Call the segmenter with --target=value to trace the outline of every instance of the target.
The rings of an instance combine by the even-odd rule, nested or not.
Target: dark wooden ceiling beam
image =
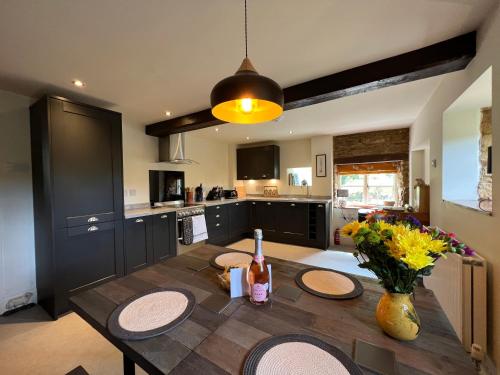
[[[474,57],[476,53],[476,33],[475,31],[416,50],[326,76],[288,87],[284,89],[285,105],[285,110],[295,109],[373,90],[427,78],[464,69]],[[210,108],[198,112],[163,121],[146,126],[146,134],[159,137],[181,132],[196,130],[224,123],[212,116]]]

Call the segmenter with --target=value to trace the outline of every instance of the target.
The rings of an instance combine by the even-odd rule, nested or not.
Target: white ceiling
[[[209,91],[217,81],[235,71],[243,56],[243,14],[242,1],[230,0],[146,0],[92,0],[78,1],[56,0],[1,0],[0,5],[0,88],[34,97],[48,91],[112,108],[144,124],[164,119],[163,112],[168,109],[176,116],[209,107]],[[249,0],[249,53],[258,71],[273,78],[283,87],[412,50],[476,29],[497,0]],[[403,113],[388,115],[391,120],[409,118],[413,112]],[[77,77],[87,84],[82,90],[70,84]],[[304,109],[296,112],[313,115],[312,109]]]

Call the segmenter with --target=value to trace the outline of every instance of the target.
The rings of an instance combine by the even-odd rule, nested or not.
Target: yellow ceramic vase
[[[416,339],[420,331],[420,321],[418,316],[415,311],[413,304],[411,303],[409,294],[391,293],[385,292],[378,304],[376,312],[376,318],[379,325],[385,333],[394,338],[400,340],[408,341]]]

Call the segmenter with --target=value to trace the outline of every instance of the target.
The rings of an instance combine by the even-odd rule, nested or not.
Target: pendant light
[[[269,78],[258,74],[248,57],[247,20],[247,1],[245,0],[245,56],[237,72],[232,76],[225,78],[215,85],[211,93],[211,103],[213,116],[222,121],[239,124],[252,124],[270,121],[277,118],[282,114],[284,101],[283,92],[280,86],[273,80]]]

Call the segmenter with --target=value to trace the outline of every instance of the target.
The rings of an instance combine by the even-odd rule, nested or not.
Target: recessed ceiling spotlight
[[[172,112],[170,111],[165,111],[165,115],[168,117],[172,116]]]
[[[85,86],[84,82],[80,80],[76,79],[72,81],[73,85],[75,85],[75,86],[80,88]]]
[[[219,128],[215,128],[215,131],[218,132],[219,132]]]
[[[289,132],[290,135],[294,133],[293,132],[291,129]]]
[[[247,135],[246,140],[250,140],[250,137],[248,136]]]

